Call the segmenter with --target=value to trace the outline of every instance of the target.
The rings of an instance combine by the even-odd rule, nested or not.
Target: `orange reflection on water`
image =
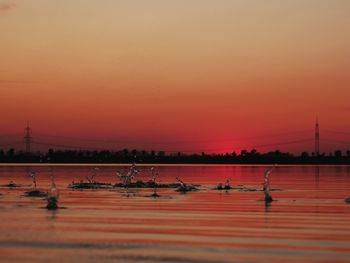
[[[344,203],[344,197],[349,195],[350,183],[349,167],[321,167],[316,175],[314,167],[284,166],[279,167],[272,173],[271,187],[277,191],[270,192],[276,201],[267,207],[263,201],[263,194],[259,191],[245,192],[234,190],[228,192],[213,190],[216,184],[230,177],[233,185],[244,185],[250,188],[261,189],[262,176],[266,167],[254,166],[244,166],[174,167],[159,167],[162,183],[174,181],[175,176],[180,176],[185,182],[200,183],[200,191],[183,194],[178,193],[171,189],[159,189],[160,199],[145,197],[153,191],[146,189],[124,190],[126,189],[72,191],[66,187],[73,180],[78,181],[91,172],[91,168],[82,167],[76,168],[55,168],[56,181],[61,191],[60,205],[66,208],[54,212],[43,209],[46,200],[21,196],[29,186],[13,189],[1,188],[0,211],[2,222],[0,226],[0,252],[9,260],[26,260],[34,262],[44,261],[49,257],[54,262],[69,258],[71,262],[84,260],[88,262],[105,261],[147,261],[194,262],[271,261],[347,261],[350,256],[350,226],[349,222],[350,206]],[[2,167],[0,171],[1,179],[0,184],[8,183],[9,178],[23,185],[30,185],[30,180],[25,174],[25,169],[18,167],[14,168]],[[113,167],[103,167],[97,180],[111,183],[116,181]],[[46,167],[37,168],[39,187],[47,189],[50,183]],[[142,168],[141,179],[149,179],[148,168]]]

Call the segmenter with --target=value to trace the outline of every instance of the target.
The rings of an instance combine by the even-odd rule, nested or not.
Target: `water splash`
[[[99,170],[98,166],[97,168],[96,166],[93,170],[93,174],[90,176],[86,176],[86,180],[89,182],[87,183],[94,184],[95,182],[94,178],[97,177]]]
[[[109,183],[105,183],[96,181],[95,179],[98,177],[100,168],[96,167],[92,169],[94,170],[93,171],[92,175],[88,176],[85,177],[86,181],[80,180],[80,182],[77,182],[77,183],[73,181],[72,182],[68,187],[72,189],[108,189],[112,188],[112,185]]]
[[[33,188],[29,191],[25,192],[25,195],[31,197],[46,197],[47,195],[47,193],[45,192],[43,192],[38,189],[37,188],[37,173],[33,171],[29,172],[29,175],[32,179],[32,184],[31,188]]]
[[[198,190],[196,186],[191,184],[192,185],[189,185],[185,183],[178,177],[176,177],[176,179],[180,184],[180,185],[177,189],[176,191],[184,193],[191,191],[195,191]]]
[[[155,197],[160,197],[160,196],[157,192],[157,187],[158,185],[157,180],[159,177],[159,173],[157,172],[155,167],[151,167],[150,169],[151,171],[151,175],[152,177],[150,182],[153,186],[154,184],[154,189],[153,189],[154,191],[152,195],[150,196]]]
[[[117,171],[117,173],[116,174],[119,179],[124,187],[128,187],[130,186],[132,182],[140,172],[136,167],[136,164],[132,164],[132,165],[127,172],[123,172]]]
[[[222,183],[220,183],[218,184],[216,189],[219,190],[228,190],[232,189],[231,185],[230,184],[231,179],[227,179],[224,184]]]
[[[270,194],[270,175],[272,171],[276,166],[275,166],[265,171],[264,176],[263,185],[263,189],[265,197],[265,202],[268,203],[272,202],[273,200],[271,195]]]
[[[37,188],[36,173],[37,172],[31,171],[29,174],[32,179],[32,186],[33,190],[36,190]]]
[[[227,179],[225,183],[225,189],[231,189],[232,188],[230,184],[231,179]]]
[[[159,178],[159,174],[154,166],[153,165],[150,169],[152,177],[152,179],[151,180],[155,182],[157,178],[158,176]]]
[[[55,210],[58,208],[58,204],[59,192],[55,183],[55,182],[54,176],[51,170],[50,176],[51,182],[51,186],[49,191],[47,194],[47,204],[46,208],[50,210]]]

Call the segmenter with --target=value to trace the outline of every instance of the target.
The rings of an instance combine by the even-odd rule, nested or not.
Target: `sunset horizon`
[[[113,147],[178,151],[216,149],[220,152],[261,145],[277,145],[272,147],[263,147],[258,151],[281,150],[296,153],[313,151],[314,128],[316,117],[320,119],[322,151],[326,153],[349,148],[350,78],[348,73],[350,57],[350,37],[348,33],[350,3],[346,1],[237,1],[195,1],[105,1],[100,4],[92,0],[82,2],[30,0],[0,0],[1,57],[0,74],[2,125],[0,135],[0,145],[7,145],[14,139],[6,136],[20,135],[29,120],[35,137],[43,141],[39,134],[97,140],[121,141]],[[57,140],[45,138],[45,142],[52,143]],[[105,144],[93,144],[94,147],[103,148]],[[300,143],[282,144],[295,141]]]
[[[345,155],[350,148],[346,146],[346,142],[339,139],[339,136],[345,138],[348,134],[344,132],[328,130],[320,128],[319,118],[315,118],[315,129],[302,130],[252,136],[240,138],[219,138],[199,140],[195,138],[191,140],[151,140],[148,138],[124,138],[88,137],[84,134],[76,135],[63,135],[55,133],[42,133],[34,129],[28,120],[23,133],[0,135],[0,149],[6,150],[12,148],[16,150],[25,151],[27,141],[25,137],[30,137],[30,147],[32,152],[42,152],[50,149],[61,150],[73,150],[120,151],[126,149],[130,150],[164,152],[167,154],[196,154],[200,153],[215,154],[219,154],[234,153],[239,154],[243,151],[250,151],[255,150],[261,153],[265,153],[275,151],[289,152],[295,155],[299,155],[305,152],[311,155],[318,151],[321,155],[332,155],[336,151],[343,151]],[[319,144],[319,150],[315,149],[315,143]],[[332,135],[337,137],[337,139],[329,139]],[[316,130],[316,125],[318,125],[318,133]],[[338,145],[343,144],[343,146]]]

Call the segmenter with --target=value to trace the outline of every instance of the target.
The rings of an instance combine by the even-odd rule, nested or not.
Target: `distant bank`
[[[58,164],[128,164],[132,163],[145,164],[268,164],[291,164],[344,165],[350,165],[350,151],[343,152],[341,151],[335,151],[334,153],[315,155],[304,152],[299,155],[294,155],[290,153],[280,152],[278,150],[266,153],[260,153],[255,150],[248,151],[244,150],[239,153],[211,154],[204,153],[196,154],[173,153],[169,154],[162,151],[157,152],[153,151],[145,151],[129,150],[125,149],[120,151],[91,151],[55,150],[51,149],[46,152],[38,152],[28,153],[11,149],[7,151],[0,150],[0,163],[32,163],[43,164],[47,163]]]

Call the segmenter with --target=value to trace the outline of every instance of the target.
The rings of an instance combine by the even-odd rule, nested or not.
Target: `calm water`
[[[278,200],[269,206],[264,205],[262,192],[216,191],[211,188],[231,177],[233,185],[239,184],[254,188],[261,188],[263,173],[269,167],[263,166],[165,166],[159,167],[161,183],[175,182],[176,175],[186,182],[201,184],[201,191],[184,194],[177,193],[172,189],[160,189],[159,193],[163,197],[156,199],[145,197],[153,191],[144,189],[127,191],[123,189],[109,190],[71,190],[66,187],[72,181],[79,181],[92,173],[92,167],[54,167],[54,172],[60,192],[60,205],[65,208],[57,211],[48,211],[43,208],[47,202],[41,198],[31,198],[22,196],[23,192],[30,189],[31,180],[27,173],[30,169],[38,172],[38,187],[46,191],[50,185],[48,167],[2,166],[0,170],[0,185],[7,184],[11,180],[24,186],[14,189],[0,187],[0,262],[7,262],[129,262],[279,262],[350,262],[350,206],[344,202],[344,198],[350,195],[350,166],[279,166],[271,173],[271,187],[280,190],[272,192],[273,198]],[[116,167],[103,166],[96,180],[113,183],[117,182],[115,175]],[[141,167],[141,179],[150,179],[149,167]]]

